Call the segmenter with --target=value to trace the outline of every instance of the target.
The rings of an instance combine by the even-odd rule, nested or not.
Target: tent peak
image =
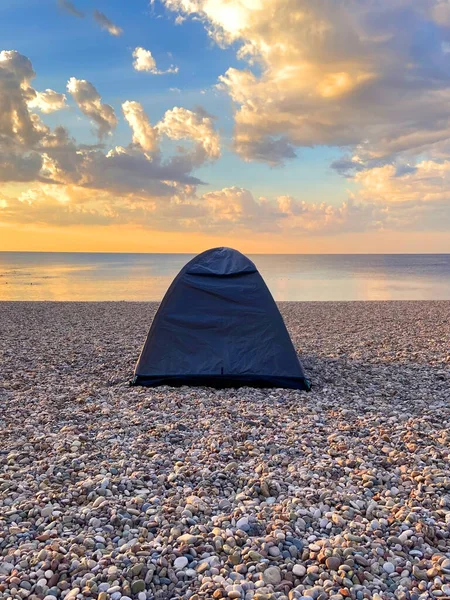
[[[185,273],[195,275],[226,276],[250,273],[256,273],[257,269],[253,262],[240,252],[231,248],[225,247],[219,247],[210,249],[196,256],[186,267]]]

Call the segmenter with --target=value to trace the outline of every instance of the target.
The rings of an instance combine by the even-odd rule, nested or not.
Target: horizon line
[[[371,252],[329,252],[325,253],[309,252],[295,252],[291,253],[281,252],[244,252],[238,251],[244,254],[253,255],[286,256],[379,256],[396,255],[400,256],[417,255],[444,256],[450,255],[450,252]],[[197,255],[204,251],[166,252],[142,252],[120,251],[77,251],[39,250],[0,250],[0,254],[12,253],[35,254],[102,254],[147,255],[177,255],[181,256],[188,255]]]

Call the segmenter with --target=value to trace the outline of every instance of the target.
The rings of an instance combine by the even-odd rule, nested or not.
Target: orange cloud
[[[346,3],[310,0],[163,0],[166,6],[185,18],[190,15],[203,21],[211,37],[221,46],[238,46],[237,57],[248,62],[248,68],[230,68],[220,78],[220,86],[235,102],[235,149],[243,158],[277,163],[294,156],[296,147],[323,145],[355,147],[363,143],[368,156],[386,157],[403,151],[422,152],[425,147],[450,137],[450,79],[445,75],[447,59],[438,43],[424,46],[417,52],[415,35],[433,18],[439,26],[448,27],[450,11],[448,1],[412,2],[393,0],[383,3],[352,0]],[[446,33],[435,32],[436,40],[446,41]]]

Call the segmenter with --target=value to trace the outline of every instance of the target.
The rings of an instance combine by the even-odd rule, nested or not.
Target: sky
[[[0,250],[40,251],[198,252],[212,246],[229,245],[247,252],[316,253],[450,252],[450,0],[188,0],[1,0],[0,13]]]

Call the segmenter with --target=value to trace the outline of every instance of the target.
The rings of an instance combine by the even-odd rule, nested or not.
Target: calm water
[[[397,300],[450,299],[450,255],[263,255],[249,255],[259,269],[276,300]],[[177,272],[194,255],[182,254],[118,254],[96,253],[42,253],[0,252],[0,300],[160,300]]]

